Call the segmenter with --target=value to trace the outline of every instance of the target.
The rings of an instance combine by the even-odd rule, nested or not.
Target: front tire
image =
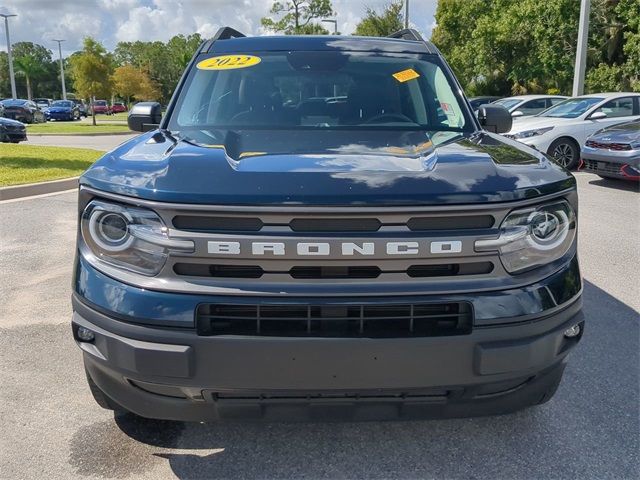
[[[558,164],[569,170],[575,169],[578,165],[580,157],[580,150],[576,141],[567,137],[563,137],[554,141],[550,146],[547,152]]]

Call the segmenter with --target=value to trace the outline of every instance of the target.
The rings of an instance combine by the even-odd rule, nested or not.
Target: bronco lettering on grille
[[[282,242],[250,242],[250,252],[254,256],[283,256],[287,254],[294,254],[300,256],[328,256],[334,254],[345,256],[353,256],[357,255],[368,256],[380,253],[391,256],[410,255],[418,255],[422,253],[441,254],[462,253],[462,241],[445,241],[423,242],[411,241],[403,242],[393,241],[384,243],[384,248],[382,252],[376,252],[376,244],[372,242],[344,242],[333,244],[326,242],[300,242],[288,245]],[[209,254],[222,255],[239,255],[249,252],[243,251],[240,242],[230,241],[207,241],[207,250]]]

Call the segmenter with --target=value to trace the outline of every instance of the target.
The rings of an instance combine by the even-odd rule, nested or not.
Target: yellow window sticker
[[[393,76],[396,80],[400,82],[404,82],[418,78],[420,75],[414,70],[410,68],[393,74]]]
[[[250,55],[225,55],[209,58],[201,61],[197,64],[197,68],[203,70],[218,70],[235,69],[251,67],[261,62],[261,58]]]

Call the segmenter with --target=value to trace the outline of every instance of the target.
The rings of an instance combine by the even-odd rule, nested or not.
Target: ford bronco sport
[[[90,389],[100,406],[151,418],[202,421],[224,418],[309,419],[345,419],[449,417],[505,413],[546,402],[558,388],[568,355],[582,336],[581,281],[577,257],[577,198],[575,177],[539,152],[497,134],[510,129],[511,117],[502,106],[481,105],[476,118],[452,72],[437,49],[411,29],[386,38],[325,36],[247,37],[227,26],[199,48],[184,74],[163,117],[158,103],[140,103],[130,111],[129,126],[144,133],[103,156],[80,178],[78,243],[73,284],[73,335],[82,352]]]

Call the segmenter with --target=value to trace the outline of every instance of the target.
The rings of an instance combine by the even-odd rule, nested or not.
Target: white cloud
[[[68,54],[81,48],[83,36],[93,36],[111,50],[118,41],[151,40],[166,40],[177,34],[189,34],[197,32],[206,37],[213,35],[220,26],[228,25],[248,34],[264,34],[260,24],[261,17],[267,15],[273,1],[269,0],[3,0],[1,10],[19,15],[10,19],[12,42],[31,41],[55,49],[51,38],[65,38],[64,53]],[[379,9],[390,0],[333,0],[334,9],[337,13],[339,31],[345,34],[352,32],[364,13],[367,6]],[[410,4],[411,25],[428,37],[434,25],[433,16],[438,0],[412,0]],[[6,50],[4,28],[0,25],[0,49]]]

